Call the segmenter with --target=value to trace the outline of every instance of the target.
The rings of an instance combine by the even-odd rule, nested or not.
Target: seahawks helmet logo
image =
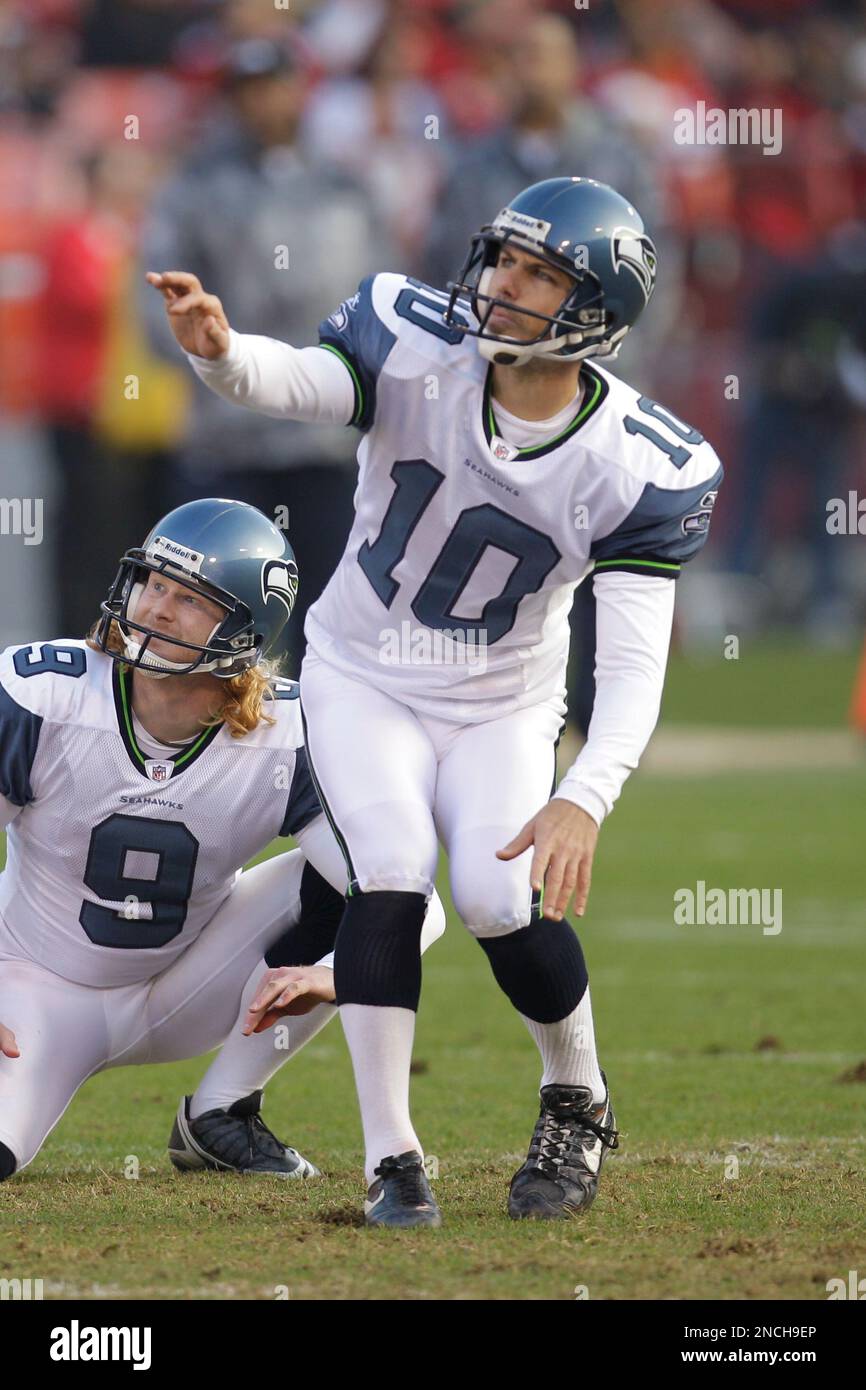
[[[627,267],[638,280],[644,295],[645,303],[649,300],[654,287],[657,265],[657,254],[654,244],[649,236],[638,233],[627,227],[616,227],[611,236],[611,251],[614,270],[618,274],[621,266]]]
[[[266,605],[273,596],[286,607],[287,618],[291,616],[298,590],[299,579],[297,566],[294,561],[268,560],[263,563],[261,575],[262,599]]]

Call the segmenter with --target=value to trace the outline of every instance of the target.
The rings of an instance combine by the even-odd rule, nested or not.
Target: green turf
[[[326,1169],[327,1180],[298,1185],[226,1177],[174,1175],[164,1153],[176,1097],[195,1084],[202,1062],[110,1072],[87,1084],[30,1168],[0,1190],[0,1274],[44,1279],[46,1296],[273,1297],[282,1286],[291,1298],[572,1298],[585,1285],[591,1298],[826,1298],[826,1280],[866,1266],[866,1219],[862,1202],[866,1131],[866,1084],[840,1079],[866,1057],[863,1025],[866,895],[862,850],[866,784],[855,772],[671,779],[636,775],[601,837],[588,915],[581,924],[600,1048],[623,1136],[621,1151],[605,1166],[599,1200],[585,1219],[564,1225],[515,1225],[503,1214],[507,1184],[531,1134],[538,1070],[530,1038],[492,982],[484,955],[454,922],[426,958],[413,1087],[414,1119],[440,1174],[435,1184],[446,1222],[441,1232],[369,1232],[361,1227],[360,1132],[348,1058],[336,1023],[270,1084],[266,1114],[276,1131]],[[772,937],[756,926],[674,926],[673,893],[702,879],[710,886],[782,889],[783,930]],[[123,1176],[129,1154],[141,1163],[137,1181]]]
[[[683,651],[674,647],[670,656],[662,709],[662,720],[672,723],[766,727],[845,727],[859,656],[859,646],[836,650],[806,646],[800,641],[755,636],[741,638],[738,659],[725,659],[722,641],[714,651],[699,648]]]

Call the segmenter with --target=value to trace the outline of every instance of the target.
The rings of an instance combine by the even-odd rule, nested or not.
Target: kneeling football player
[[[279,679],[265,656],[290,616],[299,580],[292,550],[282,533],[256,508],[226,499],[203,499],[178,508],[159,522],[141,548],[129,549],[89,639],[32,643],[0,654],[0,827],[8,826],[8,862],[0,878],[0,1181],[29,1164],[85,1079],[106,1068],[196,1057],[228,1040],[193,1096],[182,1099],[169,1145],[174,1164],[306,1178],[319,1170],[273,1135],[259,1116],[263,1085],[336,1013],[331,953],[344,905],[346,866],[318,798],[307,764],[297,683]],[[272,1035],[240,1032],[251,1007],[264,1001],[247,1029],[287,1012],[288,1048],[276,1051]],[[241,873],[243,866],[279,835],[293,835],[301,846]],[[432,899],[423,946],[445,928],[441,902]]]

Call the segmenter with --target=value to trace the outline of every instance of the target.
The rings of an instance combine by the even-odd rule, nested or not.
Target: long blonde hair
[[[240,738],[256,729],[260,723],[273,725],[276,721],[264,708],[266,703],[274,699],[272,683],[279,673],[279,661],[264,660],[235,677],[220,681],[224,696],[221,706],[211,719],[201,721],[203,728],[210,728],[224,721],[234,738]],[[123,637],[115,619],[111,621],[107,645],[111,652],[119,654],[124,651]],[[96,651],[104,650],[94,639],[99,625],[97,622],[86,637],[87,646]]]

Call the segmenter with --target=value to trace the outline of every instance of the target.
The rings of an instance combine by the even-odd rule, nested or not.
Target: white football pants
[[[168,968],[148,981],[104,989],[69,981],[28,960],[0,957],[0,1020],[14,1032],[21,1056],[11,1059],[0,1055],[0,1138],[16,1156],[18,1172],[31,1161],[83,1082],[91,1075],[109,1067],[193,1058],[219,1045],[235,1024],[244,987],[257,962],[284,931],[298,920],[304,855],[298,849],[275,857],[245,873],[196,941]]]
[[[17,1158],[17,1173],[33,1159],[87,1077],[107,1068],[195,1058],[219,1045],[231,1034],[231,1046],[240,1050],[247,1044],[263,1061],[264,1080],[275,1070],[267,1054],[274,1032],[245,1038],[233,1032],[247,979],[270,947],[300,918],[300,881],[306,858],[299,849],[276,856],[242,874],[230,895],[188,950],[159,975],[131,985],[103,989],[70,981],[29,960],[0,952],[0,1021],[14,1032],[21,1056],[13,1059],[0,1054],[0,1138]],[[343,877],[338,852],[333,846],[336,874],[328,863],[333,840],[324,821],[320,817],[299,838],[335,884]],[[421,940],[422,951],[445,930],[444,911],[437,896],[430,905]]]
[[[475,936],[501,936],[529,924],[532,898],[529,877],[532,849],[510,862],[499,861],[495,855],[551,797],[555,772],[555,746],[562,724],[559,700],[478,724],[459,724],[420,714],[368,684],[339,671],[308,650],[302,667],[301,690],[309,764],[328,815],[347,860],[350,881],[362,892],[384,890],[431,894],[441,839],[449,858],[451,890],[456,910]]]

